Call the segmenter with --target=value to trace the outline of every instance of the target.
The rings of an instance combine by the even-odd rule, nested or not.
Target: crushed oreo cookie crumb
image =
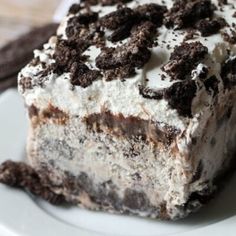
[[[200,72],[199,70],[198,77],[201,79],[206,79],[208,75],[209,71],[208,67],[204,66],[203,66],[201,70]]]
[[[195,29],[191,29],[186,31],[187,33],[183,41],[185,42],[186,41],[191,40],[195,38],[195,36],[198,36],[198,34],[196,30]]]
[[[139,86],[139,91],[140,93],[144,98],[153,99],[159,100],[163,98],[165,91],[166,90],[159,90],[159,91],[151,89],[147,87],[143,86]]]
[[[70,8],[69,10],[69,14],[77,14],[82,8],[81,4],[73,4]]]
[[[134,10],[137,15],[143,21],[149,21],[156,25],[158,27],[159,27],[163,24],[164,14],[167,10],[168,9],[164,6],[163,6],[153,3],[149,4],[146,4],[138,6],[135,10]]]
[[[106,81],[110,81],[114,80],[119,79],[122,81],[124,81],[124,79],[129,78],[132,76],[134,76],[136,72],[135,73],[135,69],[131,64],[130,66],[129,64],[122,67],[110,70],[105,70],[103,73],[106,80]]]
[[[236,85],[236,57],[233,57],[228,59],[223,63],[221,72],[221,76],[223,80],[224,84],[226,88],[230,89],[231,87]]]
[[[208,49],[199,42],[188,43],[184,42],[179,46],[176,47],[171,55],[170,60],[163,68],[163,69],[166,73],[170,75],[172,80],[183,80],[187,78],[187,77],[198,63],[202,60],[203,60],[207,53],[208,53]]]
[[[127,22],[123,25],[118,28],[109,36],[108,37],[107,39],[112,42],[117,42],[125,39],[130,36],[132,27],[133,27],[133,23],[134,22],[130,21],[128,22]]]
[[[113,42],[121,41],[122,40],[130,36],[132,28],[136,26],[145,21],[152,22],[156,27],[160,27],[163,23],[164,14],[167,10],[166,7],[156,4],[152,3],[154,4],[147,4],[141,5],[136,8],[132,10],[132,9],[125,7],[124,9],[123,7],[111,13],[106,15],[100,19],[100,24],[104,27],[114,31],[107,39]]]
[[[213,13],[216,8],[211,2],[210,0],[195,0],[191,1],[187,0],[176,0],[173,5],[173,6],[167,14],[166,13],[165,23],[168,28],[173,27],[177,29],[181,29],[194,26],[196,22],[200,20],[205,18],[212,17]]]
[[[19,83],[20,88],[23,90],[24,93],[25,91],[33,88],[32,83],[32,79],[29,77],[21,77]]]
[[[184,80],[186,81],[177,82],[173,84],[170,88],[166,89],[165,94],[165,98],[168,102],[171,108],[176,109],[180,115],[187,117],[192,117],[192,112],[191,108],[192,106],[192,102],[196,94],[197,88],[195,81],[191,80]]]
[[[223,32],[222,35],[225,41],[230,43],[231,44],[236,44],[236,31],[232,29],[230,29],[230,33],[226,32]]]
[[[218,86],[219,82],[217,78],[215,77],[217,76],[212,76],[209,78],[204,80],[204,84],[206,88],[207,91],[209,92],[213,92],[214,96],[219,92]]]
[[[100,41],[104,40],[103,35],[104,37],[104,33],[101,29],[99,25],[95,24],[91,24],[91,22],[87,24],[82,24],[81,22],[81,18],[78,16],[74,16],[68,20],[66,31],[66,36],[67,34],[68,39],[72,41],[72,40],[76,41],[80,40],[80,41],[84,40],[86,43],[95,44],[99,41]],[[94,20],[97,18],[95,17],[93,20]],[[86,21],[84,17],[84,22]],[[96,15],[97,14],[93,13],[91,14],[95,14]],[[88,22],[89,22],[88,18],[87,21]]]
[[[149,60],[151,56],[151,53],[147,47],[152,45],[154,40],[155,33],[156,31],[154,25],[150,22],[144,22],[138,26],[132,31],[130,41],[122,45],[115,48],[106,48],[108,47],[103,48],[101,53],[96,59],[96,66],[100,69],[105,70],[109,70],[118,68],[129,65],[135,68],[140,68],[144,66]]]
[[[125,24],[130,21],[133,21],[135,16],[135,14],[133,10],[129,8],[125,7],[126,8],[117,9],[119,10],[110,13],[106,15],[100,19],[100,23],[102,26],[111,30],[115,30],[124,24]]]
[[[78,40],[77,42],[70,40],[72,41],[66,40],[59,40],[57,44],[55,49],[54,58],[56,61],[56,69],[58,74],[60,74],[64,72],[70,72],[71,68],[75,62],[80,63],[78,62],[82,63],[85,59],[82,55],[82,54],[89,46],[89,44],[88,44],[82,40],[80,41]]]
[[[200,31],[202,36],[205,37],[206,37],[210,36],[219,32],[219,30],[226,26],[227,23],[226,22],[223,18],[219,18],[211,20],[209,19],[205,19],[201,20],[196,24],[196,28]]]
[[[101,78],[102,75],[101,75],[100,71],[96,70],[89,70],[88,68],[88,70],[80,75],[77,76],[79,77],[72,77],[71,82],[72,85],[76,86],[80,86],[84,88],[88,87],[89,86],[95,81]],[[78,69],[79,71],[79,66]]]
[[[18,163],[10,161],[5,161],[0,167],[0,183],[2,183],[10,186],[13,187],[21,188],[35,195],[40,197],[49,202],[52,204],[57,205],[66,203],[66,200],[64,196],[60,194],[56,194],[47,186],[50,186],[48,178],[35,171],[33,168],[28,165],[24,163]],[[47,180],[44,179],[46,178]]]
[[[87,58],[82,55],[82,54],[88,47],[84,40],[72,41],[67,40],[69,41],[60,40],[57,44],[54,56],[54,58],[56,62],[54,66],[54,72],[60,75],[61,74],[65,72],[67,72],[71,73],[71,81],[72,85],[75,85],[80,86],[85,88],[86,87],[92,84],[92,82],[102,77],[99,71],[95,70],[91,70],[85,65],[84,60]]]

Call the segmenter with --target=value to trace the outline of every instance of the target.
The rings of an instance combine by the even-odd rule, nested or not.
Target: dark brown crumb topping
[[[100,72],[96,70],[92,70],[87,67],[84,62],[85,58],[82,54],[82,52],[89,46],[82,40],[78,40],[77,42],[73,41],[67,41],[61,40],[57,45],[55,52],[54,57],[57,63],[54,66],[54,70],[57,74],[61,74],[65,72],[67,72],[71,73],[71,81],[72,85],[78,85],[85,88],[86,87],[92,84],[92,82],[100,78],[101,76]]]
[[[229,88],[236,85],[236,57],[232,57],[228,59],[223,63],[221,72],[221,76],[223,80],[224,84],[226,88]]]
[[[83,41],[85,45],[86,44],[95,44],[99,42],[99,41],[103,39],[104,32],[100,29],[99,25],[98,25],[93,22],[94,24],[85,25],[80,23],[80,21],[78,17],[73,17],[68,20],[66,31],[66,34],[68,37],[70,41]]]
[[[71,14],[76,14],[82,9],[84,8],[79,4],[73,4],[69,9],[68,13]]]
[[[170,10],[166,15],[165,23],[167,27],[174,27],[178,29],[181,29],[194,26],[196,22],[200,21],[199,20],[213,16],[214,11],[216,8],[211,2],[210,0],[195,0],[191,1],[187,0],[176,0],[173,6]]]
[[[161,26],[163,22],[164,14],[167,10],[166,7],[156,4],[152,3],[154,4],[147,4],[141,5],[134,9],[133,10],[129,8],[121,8],[101,18],[100,22],[102,26],[109,29],[114,31],[110,37],[108,37],[108,40],[112,40],[110,41],[115,42],[122,40],[126,38],[130,35],[132,27],[146,21],[151,22],[157,27]]]
[[[145,98],[152,99],[156,99],[158,100],[163,98],[164,96],[165,90],[158,90],[156,91],[147,87],[143,86],[139,86],[139,90],[141,95]]]
[[[98,18],[98,13],[96,12],[88,11],[88,12],[80,14],[79,15],[72,18],[73,19],[75,19],[78,23],[83,25],[87,25],[91,23],[96,22]]]
[[[68,43],[64,40],[59,39],[54,57],[57,65],[55,72],[60,74],[61,71],[70,72],[72,78],[71,80],[73,85],[85,87],[89,86],[91,83],[102,75],[108,80],[112,80],[116,78],[122,80],[135,74],[136,68],[141,68],[149,61],[151,54],[149,48],[153,47],[157,36],[157,27],[161,26],[163,22],[164,14],[167,10],[166,7],[155,4],[145,4],[133,9],[120,5],[117,10],[108,14],[101,18],[98,17],[98,13],[91,11],[89,5],[100,4],[104,5],[117,3],[118,1],[84,1],[82,4],[74,4],[70,9],[70,13],[77,14],[70,18],[66,29],[66,34],[68,37]],[[85,59],[82,55],[85,50],[91,45],[95,45],[101,48],[101,53],[96,59],[96,66],[101,70],[90,70],[85,63]],[[129,38],[127,42],[115,47],[104,47],[106,38],[113,42],[117,42],[127,38]],[[105,37],[104,28],[114,31],[110,35]],[[126,3],[130,1],[119,1],[120,3]]]
[[[117,9],[119,10],[110,13],[106,15],[100,19],[101,26],[102,26],[111,30],[115,30],[116,29],[124,24],[125,24],[129,21],[131,21],[134,19],[135,15],[134,11],[132,9],[128,8],[124,7],[126,8]]]
[[[166,8],[157,4],[145,4],[133,9],[121,6],[115,11],[99,19],[98,13],[91,11],[89,5],[100,4],[104,5],[117,3],[118,1],[83,1],[83,4],[74,4],[70,9],[69,13],[76,14],[68,20],[68,24],[66,30],[66,34],[69,40],[63,40],[59,38],[55,51],[54,58],[56,62],[54,66],[54,72],[58,74],[65,72],[71,73],[71,81],[72,85],[86,87],[92,84],[92,82],[104,76],[106,80],[112,80],[116,78],[122,80],[135,74],[135,69],[143,67],[150,59],[151,53],[148,47],[153,47],[157,34],[157,27],[161,26]],[[89,69],[86,63],[86,57],[82,55],[91,45],[95,45],[101,48],[101,53],[96,59],[96,65],[101,71]],[[104,28],[114,31],[106,38],[114,43],[130,37],[127,42],[122,45],[116,47],[105,47],[105,37]],[[125,3],[129,1],[119,1]]]
[[[114,43],[115,42],[121,41],[129,37],[131,32],[131,30],[133,26],[133,20],[131,20],[129,21],[124,24],[120,26],[111,33],[112,34],[107,37],[108,40]]]
[[[196,24],[196,28],[200,31],[202,36],[205,37],[207,37],[214,34],[218,33],[221,28],[225,27],[227,23],[226,22],[223,18],[219,18],[211,20],[209,19],[205,19],[201,20]]]
[[[103,48],[101,53],[96,59],[96,66],[100,69],[104,70],[108,70],[120,68],[124,66],[128,67],[139,68],[143,67],[147,63],[150,58],[151,54],[147,47],[149,46],[151,47],[153,43],[153,37],[155,36],[156,30],[155,26],[150,22],[144,22],[139,25],[133,29],[130,40],[126,43],[121,46],[117,46],[116,48],[110,47],[112,48]],[[131,69],[127,70],[133,72],[133,68],[129,68]]]
[[[231,44],[236,44],[236,30],[235,30],[231,28],[229,33],[227,32],[222,32],[222,35],[225,41],[230,43]]]
[[[187,33],[183,41],[186,42],[186,41],[194,39],[194,38],[199,36],[199,35],[196,29],[190,29],[186,30],[186,32]]]
[[[187,78],[191,73],[191,72],[198,63],[204,59],[208,52],[208,49],[199,42],[187,43],[183,42],[181,45],[176,47],[171,55],[170,60],[163,68],[164,71],[168,74],[169,74],[172,80],[183,80]]]
[[[148,88],[146,87],[140,87],[140,93],[144,98],[153,99],[159,99],[157,100],[164,98],[167,100],[170,107],[177,110],[179,114],[185,117],[192,117],[192,112],[191,108],[192,106],[192,102],[195,96],[197,91],[197,87],[194,80],[186,80],[184,81],[174,83],[170,88],[169,86],[169,88],[156,91]]]
[[[209,78],[204,80],[204,84],[206,88],[207,92],[215,94],[213,95],[215,96],[219,91],[218,87],[219,81],[216,76],[212,76]]]
[[[138,16],[136,17],[141,19],[139,20],[145,21],[149,21],[156,25],[158,27],[159,27],[163,24],[164,14],[166,11],[167,13],[167,8],[164,6],[163,6],[153,3],[149,4],[146,4],[138,6],[135,10],[136,15]]]
[[[193,98],[195,97],[197,91],[197,87],[194,80],[187,80],[186,81],[178,82],[174,83],[171,87],[167,89],[164,96],[167,100],[169,104],[172,108],[177,110],[180,115],[187,117],[192,117],[192,110],[191,110]]]
[[[44,199],[52,204],[58,205],[61,204],[66,203],[66,201],[63,195],[57,194],[53,192],[50,188],[50,183],[49,179],[45,178],[45,176],[41,175],[28,165],[24,163],[16,163],[11,161],[7,161],[0,166],[0,183],[2,183],[8,185],[12,187],[22,188],[31,193]]]
[[[126,78],[127,78],[133,75],[135,75],[135,68],[129,65],[124,65],[126,66],[119,67],[115,69],[107,70],[103,71],[105,79],[107,80],[105,81],[110,81],[119,79],[123,81],[125,77]]]
[[[33,85],[32,87],[32,79],[29,77],[21,77],[19,83],[19,85],[22,89],[24,93],[26,90],[32,89]]]

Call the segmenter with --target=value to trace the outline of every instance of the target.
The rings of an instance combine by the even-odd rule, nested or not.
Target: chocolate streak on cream
[[[108,111],[97,114],[93,114],[85,118],[84,121],[90,130],[94,130],[97,132],[106,132],[108,131],[114,135],[121,137],[136,138],[140,138],[145,141],[151,141],[157,144],[160,142],[166,145],[170,145],[176,137],[180,132],[173,127],[165,125],[162,127],[156,122],[149,120],[144,120],[133,116],[125,117],[121,114],[115,115],[112,114]]]
[[[66,125],[67,121],[68,121],[69,117],[66,113],[62,111],[50,104],[49,104],[48,108],[42,111],[40,111],[37,107],[33,105],[28,108],[28,113],[32,123],[35,127],[40,124],[43,123],[47,123],[48,120],[50,120],[59,125]]]

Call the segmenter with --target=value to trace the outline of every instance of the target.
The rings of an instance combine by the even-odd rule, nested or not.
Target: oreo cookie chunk
[[[178,46],[176,47],[174,51],[171,55],[170,60],[163,68],[165,72],[171,76],[172,80],[183,80],[187,78],[191,73],[191,72],[198,63],[204,59],[208,52],[208,48],[204,46],[199,42],[185,43],[185,42]]]
[[[24,163],[18,163],[10,161],[6,161],[0,165],[0,183],[13,187],[26,189],[25,190],[28,192],[40,197],[54,205],[57,205],[66,203],[66,201],[63,195],[59,194],[55,194],[48,186],[50,182],[48,176],[44,175],[41,174],[43,173],[38,172],[28,165]]]
[[[167,27],[174,27],[178,29],[181,29],[194,26],[199,20],[204,19],[210,17],[212,17],[215,9],[216,9],[215,5],[209,0],[195,0],[191,1],[187,0],[176,0],[173,6],[167,14],[166,13],[165,23]]]
[[[218,18],[216,19],[211,20],[209,19],[205,19],[201,20],[196,24],[196,28],[200,31],[202,36],[205,37],[207,37],[214,34],[218,33],[220,29],[227,25],[226,20],[222,18]]]
[[[17,75],[21,68],[25,66],[33,57],[33,50],[37,48],[41,48],[47,41],[50,37],[55,34],[58,24],[51,23],[40,27],[36,28],[23,35],[15,40],[10,42],[6,45],[0,49],[0,90],[4,90],[10,86],[13,86],[17,84]]]

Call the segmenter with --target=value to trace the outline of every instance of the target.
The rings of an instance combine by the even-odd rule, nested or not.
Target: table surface
[[[27,31],[30,27],[35,26],[41,25],[45,23],[50,22],[54,13],[54,12],[61,0],[0,0],[0,46],[11,40],[15,38],[19,35]]]

